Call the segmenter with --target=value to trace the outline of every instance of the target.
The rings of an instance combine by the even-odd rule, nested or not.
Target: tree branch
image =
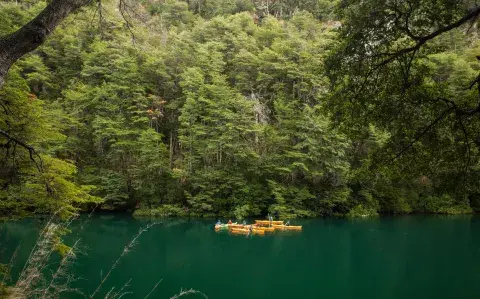
[[[0,135],[2,135],[10,141],[8,142],[12,141],[19,145],[28,150],[30,158],[35,164],[37,168],[38,172],[43,172],[42,161],[40,157],[33,147],[14,137],[5,131],[0,129]],[[34,157],[35,156],[39,157],[40,163],[41,164],[38,164]]]
[[[119,3],[118,7],[122,17],[124,19],[126,26],[130,33],[132,38],[132,42],[134,46],[136,42],[135,35],[132,29],[133,27],[132,23],[129,21],[132,19],[130,15],[128,9],[131,7],[124,1],[126,0],[120,0]],[[126,17],[128,16],[129,18]]]
[[[3,86],[5,77],[9,69],[20,57],[34,50],[42,44],[45,40],[60,23],[63,20],[71,13],[90,2],[92,0],[52,0],[37,16],[18,30],[6,36],[0,37],[0,88]]]
[[[480,15],[480,6],[476,6],[476,7],[463,17],[457,21],[447,26],[441,28],[435,31],[428,35],[422,37],[418,37],[414,36],[414,38],[417,42],[414,46],[407,48],[401,50],[391,54],[391,56],[383,61],[376,65],[377,67],[381,67],[386,65],[400,57],[404,55],[418,50],[427,42],[433,39],[442,34],[458,27],[464,24],[470,20],[474,19]]]
[[[402,30],[412,39],[416,41],[417,41],[421,38],[415,35],[414,35],[412,31],[410,30],[409,23],[413,8],[410,3],[408,3],[409,9],[408,11],[404,13],[404,12],[399,9],[396,5],[392,6],[386,5],[386,7],[394,11],[395,12],[394,17],[394,21],[397,27]],[[402,26],[401,27],[400,23],[402,16],[405,16],[404,24],[406,25]]]
[[[396,155],[391,161],[392,162],[393,162],[406,152],[408,149],[412,148],[415,143],[417,142],[431,129],[439,122],[444,119],[447,115],[456,110],[453,106],[447,109],[431,123],[420,132],[410,143],[399,152]]]

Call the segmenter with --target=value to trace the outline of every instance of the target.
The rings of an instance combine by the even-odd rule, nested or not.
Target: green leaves
[[[479,44],[475,35],[455,30],[430,41],[412,56],[394,57],[391,64],[379,65],[398,51],[415,45],[418,37],[457,19],[465,12],[465,6],[457,1],[344,1],[336,8],[340,1],[276,1],[267,7],[260,1],[168,1],[144,1],[140,14],[144,23],[134,22],[135,45],[122,17],[112,3],[104,3],[102,22],[92,22],[93,11],[77,13],[75,20],[59,28],[39,50],[18,62],[10,71],[8,81],[0,93],[0,128],[32,145],[42,158],[45,173],[39,175],[28,151],[1,138],[0,205],[4,211],[14,211],[17,215],[66,207],[70,210],[100,203],[104,209],[142,209],[136,214],[246,217],[274,212],[285,218],[348,214],[352,216],[375,215],[378,211],[401,213],[413,211],[452,212],[468,210],[468,202],[478,203],[478,149],[473,138],[480,128],[478,119],[467,113],[449,113],[418,139],[419,134],[447,109],[468,112],[479,102],[475,88],[468,88],[480,69],[477,59]],[[30,18],[30,11],[7,3],[0,6],[0,15],[6,18],[0,26],[0,33],[10,32]],[[343,22],[336,22],[335,9],[340,13]]]
[[[40,100],[33,94],[28,85],[48,84],[47,78],[53,76],[42,63],[39,57],[31,56],[10,71],[5,88],[0,92],[2,96],[0,102],[3,108],[0,123],[0,128],[35,149],[35,153],[29,151],[19,145],[16,141],[2,139],[1,154],[3,158],[0,179],[2,190],[0,194],[1,208],[1,214],[10,217],[26,216],[32,213],[48,213],[61,211],[59,215],[67,215],[83,205],[99,203],[101,199],[91,195],[92,187],[75,183],[76,167],[69,160],[58,157],[64,150],[64,144],[66,137],[60,130],[65,127],[61,122],[66,118],[64,112]],[[25,79],[21,77],[20,73],[24,73]]]

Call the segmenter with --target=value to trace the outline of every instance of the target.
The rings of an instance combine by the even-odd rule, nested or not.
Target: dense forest
[[[78,209],[88,211],[94,209],[132,211],[137,215],[248,217],[271,213],[283,218],[326,216],[371,216],[386,213],[470,213],[480,209],[480,129],[479,80],[480,30],[477,25],[479,9],[473,1],[241,0],[157,0],[129,1],[92,1],[67,17],[38,48],[20,58],[9,70],[0,94],[0,214],[6,218],[59,211],[67,213]],[[48,1],[27,0],[0,2],[0,37],[16,31],[42,11]]]

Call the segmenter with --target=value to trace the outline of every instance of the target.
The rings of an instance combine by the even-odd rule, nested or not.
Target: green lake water
[[[320,219],[297,221],[293,224],[303,224],[303,232],[276,233],[262,237],[231,236],[227,233],[214,233],[213,221],[195,220],[166,220],[151,229],[140,237],[134,250],[125,257],[114,271],[102,290],[102,295],[113,286],[121,287],[131,278],[129,291],[133,293],[122,298],[144,298],[159,279],[163,280],[149,298],[169,298],[183,289],[193,288],[202,291],[211,299],[284,298],[480,298],[480,216],[445,217],[439,216],[403,216],[399,217],[387,217],[371,220]],[[79,228],[85,217],[74,223],[72,236],[77,235],[81,238],[85,255],[79,255],[73,273],[82,279],[74,284],[87,294],[91,294],[100,281],[101,272],[106,273],[127,244],[148,221],[133,219],[130,215],[94,215],[80,232]],[[16,259],[16,270],[25,261],[35,240],[39,225],[37,219],[2,225],[0,232],[1,251],[0,262],[8,262],[12,253],[21,241],[20,253]],[[65,295],[64,298],[83,298],[77,295]],[[204,298],[201,296],[191,296],[185,298]]]

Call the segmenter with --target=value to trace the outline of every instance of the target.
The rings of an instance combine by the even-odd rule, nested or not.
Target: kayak
[[[242,229],[232,228],[230,231],[231,233],[236,234],[241,234],[248,235],[250,231],[249,229]],[[266,233],[263,230],[253,229],[252,232],[253,235],[263,235]]]
[[[276,224],[278,225],[283,224],[283,221],[277,221],[261,220],[255,220],[256,224]]]
[[[232,230],[231,232],[235,234],[242,234],[247,235],[249,234],[249,230]],[[254,235],[264,235],[265,233],[264,231],[258,230],[253,230],[251,233]]]
[[[275,228],[273,227],[262,227],[259,226],[255,227],[255,229],[264,231],[265,232],[274,232],[275,230]]]
[[[215,231],[226,230],[228,230],[229,226],[224,224],[219,224],[221,225],[215,225]]]
[[[242,224],[230,224],[229,227],[232,228],[243,228],[246,226]]]
[[[273,225],[274,229],[277,230],[291,230],[300,231],[302,230],[302,226],[293,226],[277,225]]]
[[[255,220],[256,224],[259,225],[271,225],[269,224],[276,225],[283,225],[284,222],[282,221],[277,221],[261,220]]]
[[[256,223],[252,225],[247,225],[235,223],[229,224],[225,224],[215,225],[215,232],[224,231],[229,231],[234,234],[241,234],[248,235],[252,228],[252,234],[259,235],[263,235],[267,232],[274,232],[275,230],[284,231],[301,231],[303,226],[296,226],[284,225],[282,221],[272,221],[272,226],[270,226],[270,221],[264,220],[256,220]]]
[[[230,224],[226,223],[221,223],[223,224],[215,224],[215,229],[221,229],[219,228],[227,229],[231,227],[239,227],[243,228],[243,225],[241,224],[234,223]]]

